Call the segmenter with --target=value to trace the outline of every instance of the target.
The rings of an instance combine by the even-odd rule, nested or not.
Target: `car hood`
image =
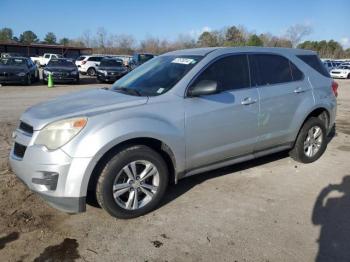
[[[49,123],[62,119],[80,116],[90,116],[111,111],[113,111],[140,105],[147,103],[149,97],[141,97],[124,94],[104,89],[94,89],[90,90],[85,90],[62,96],[56,98],[36,105],[28,109],[24,113],[21,118],[21,120],[33,126],[33,130],[39,130]]]
[[[5,72],[8,73],[10,72],[13,73],[25,72],[25,68],[24,67],[16,66],[6,66],[0,65],[0,75]]]
[[[77,69],[76,67],[62,67],[58,66],[52,67],[47,66],[46,68],[45,66],[45,70],[59,72],[70,72],[74,70],[78,70]]]

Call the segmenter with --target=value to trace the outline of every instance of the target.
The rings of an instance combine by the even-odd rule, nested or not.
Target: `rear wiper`
[[[120,91],[124,93],[138,96],[142,96],[142,95],[138,90],[130,88],[120,87],[118,87],[113,90],[118,91]]]

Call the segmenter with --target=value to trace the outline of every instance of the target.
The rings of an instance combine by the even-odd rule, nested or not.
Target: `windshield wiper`
[[[130,88],[120,87],[118,87],[113,90],[117,91],[121,91],[123,93],[129,94],[131,95],[142,96],[142,95],[138,90]]]

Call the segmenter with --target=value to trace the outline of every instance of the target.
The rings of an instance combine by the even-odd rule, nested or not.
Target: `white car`
[[[332,78],[337,78],[350,79],[350,65],[343,65],[330,71],[330,74]]]
[[[80,60],[77,59],[76,64],[80,73],[84,75],[86,74],[90,76],[95,76],[96,74],[97,69],[101,61],[104,57],[105,56],[97,56],[91,55],[93,56],[84,56],[83,55],[84,59]]]
[[[336,67],[335,63],[331,62],[333,61],[326,60],[324,61],[323,62],[324,65],[328,71],[329,72]]]
[[[63,56],[58,54],[45,53],[43,56],[35,57],[31,57],[31,60],[36,64],[39,66],[46,66],[50,60],[50,59],[55,58],[63,58]]]

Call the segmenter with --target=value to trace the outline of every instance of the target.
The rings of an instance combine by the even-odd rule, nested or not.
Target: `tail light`
[[[338,83],[334,81],[332,81],[332,88],[333,92],[336,97],[338,96],[338,90],[337,92],[338,88]]]
[[[81,63],[82,65],[86,64],[86,61],[82,61]]]

